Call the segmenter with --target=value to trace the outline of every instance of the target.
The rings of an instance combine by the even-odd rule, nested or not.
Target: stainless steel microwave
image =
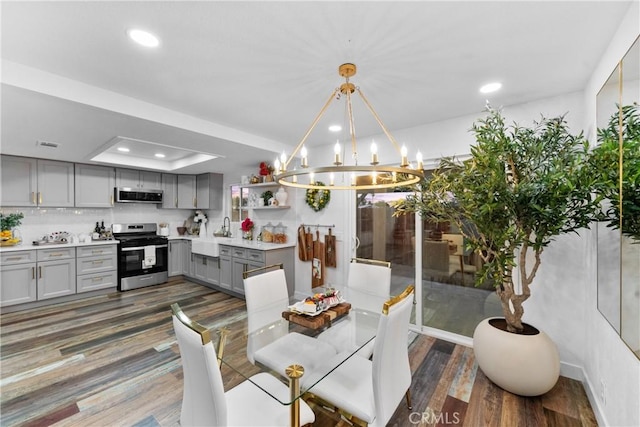
[[[163,195],[163,190],[153,190],[137,189],[122,187],[117,187],[114,189],[115,193],[115,201],[121,203],[162,203]]]

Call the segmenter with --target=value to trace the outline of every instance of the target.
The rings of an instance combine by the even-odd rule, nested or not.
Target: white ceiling
[[[351,81],[360,87],[390,131],[483,111],[487,95],[478,94],[480,85],[499,79],[504,88],[490,98],[493,105],[510,105],[582,90],[632,1],[509,1],[317,2],[169,1],[1,2],[2,110],[2,153],[87,162],[93,153],[117,135],[221,155],[218,159],[173,171],[182,173],[219,172],[238,175],[257,172],[257,162],[276,158],[274,153],[295,147],[332,91],[343,82],[336,69],[343,62],[356,62],[359,72]],[[308,146],[330,143],[337,137],[326,130],[330,121],[344,122],[342,106],[336,104],[311,135]],[[150,50],[132,44],[124,34],[129,27],[140,27],[155,33],[161,40],[160,49]],[[355,104],[356,131],[359,137],[381,133],[371,116]],[[35,140],[59,142],[59,149],[38,147]]]

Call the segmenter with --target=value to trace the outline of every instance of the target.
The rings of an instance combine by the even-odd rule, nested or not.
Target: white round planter
[[[546,393],[555,385],[559,377],[560,364],[557,348],[551,339],[544,332],[540,331],[534,335],[515,334],[500,329],[491,325],[490,321],[497,318],[490,318],[480,322],[474,331],[473,342],[475,357],[479,367],[487,377],[497,385],[512,393],[523,396],[536,396]]]

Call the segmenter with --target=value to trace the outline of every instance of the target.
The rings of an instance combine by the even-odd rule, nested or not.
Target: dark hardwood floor
[[[244,301],[186,281],[177,280],[165,285],[108,295],[0,316],[1,395],[0,426],[179,426],[182,385],[181,362],[170,319],[170,303],[177,302],[195,320],[213,330],[227,325],[231,330],[242,330],[246,325],[246,310]],[[504,391],[491,383],[476,367],[472,349],[422,335],[413,334],[410,347],[413,411],[401,403],[389,425],[395,426],[434,425],[496,426],[596,426],[596,421],[581,383],[563,377],[549,393],[537,398],[523,398]],[[349,424],[330,411],[312,404],[317,414],[315,426],[345,426]],[[241,379],[222,369],[227,389],[238,383]],[[244,351],[228,346],[226,351]]]

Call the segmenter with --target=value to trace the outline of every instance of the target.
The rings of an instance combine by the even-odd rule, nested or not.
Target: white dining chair
[[[389,299],[391,282],[391,268],[389,262],[376,260],[368,260],[353,258],[349,266],[347,285],[345,289],[345,295],[352,308],[352,313],[347,317],[321,333],[317,338],[332,344],[339,351],[351,351],[363,344],[361,336],[373,335],[377,326],[377,322],[358,311],[362,310],[379,313],[384,303]],[[364,345],[358,352],[359,355],[369,359],[373,355],[375,339]]]
[[[384,306],[379,322],[375,344],[373,361],[354,354],[323,379],[317,382],[321,375],[344,358],[346,354],[339,354],[327,362],[325,370],[321,365],[315,373],[303,380],[303,385],[311,397],[315,396],[325,403],[329,403],[339,409],[342,414],[372,426],[385,426],[392,416],[402,399],[406,397],[408,407],[411,409],[410,397],[411,373],[408,355],[408,328],[413,302],[414,288],[412,284],[400,295],[389,300]]]
[[[249,338],[247,348],[247,357],[251,363],[258,363],[271,369],[286,378],[286,369],[291,365],[297,364],[303,366],[306,373],[312,372],[318,364],[335,355],[337,351],[335,347],[329,343],[295,332],[289,332],[288,324],[282,318],[282,312],[288,310],[289,303],[285,273],[283,269],[280,269],[245,278],[244,282],[245,294],[247,309]],[[264,328],[259,334],[255,332]]]
[[[287,426],[290,422],[290,407],[277,401],[274,397],[284,403],[290,399],[290,389],[270,374],[260,373],[252,376],[249,381],[245,381],[225,392],[221,373],[209,331],[201,325],[191,320],[176,303],[171,306],[173,326],[181,354],[184,382],[183,397],[180,420],[181,426]],[[315,420],[315,415],[306,402],[300,400],[300,425],[312,424]]]

